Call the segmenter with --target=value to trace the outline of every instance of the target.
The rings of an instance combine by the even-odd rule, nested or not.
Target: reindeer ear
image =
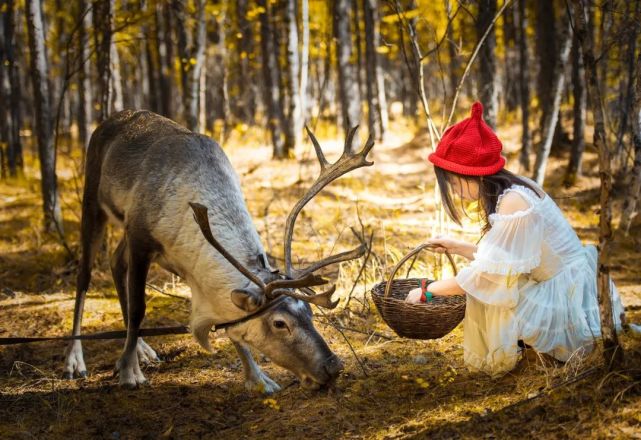
[[[241,309],[249,313],[253,312],[262,306],[265,302],[265,296],[260,290],[249,288],[244,288],[242,289],[234,289],[231,293],[231,299],[234,304]]]

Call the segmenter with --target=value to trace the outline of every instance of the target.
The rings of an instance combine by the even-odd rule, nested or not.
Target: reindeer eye
[[[277,320],[273,321],[273,326],[278,329],[283,329],[287,328],[285,321],[281,320]]]

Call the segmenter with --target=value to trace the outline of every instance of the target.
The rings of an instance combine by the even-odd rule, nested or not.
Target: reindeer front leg
[[[249,348],[241,343],[234,341],[232,341],[239,355],[244,368],[245,376],[245,388],[249,391],[257,392],[269,395],[281,390],[280,386],[263,372],[253,358],[253,357]]]
[[[127,388],[133,388],[148,383],[140,368],[137,350],[139,329],[145,314],[145,284],[151,260],[150,253],[146,248],[145,243],[126,238],[128,249],[127,282],[127,336],[123,352],[116,365],[116,371],[118,372],[120,385]]]

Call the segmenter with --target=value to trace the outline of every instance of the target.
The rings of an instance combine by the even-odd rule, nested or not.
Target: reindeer
[[[147,382],[139,363],[159,361],[157,353],[138,336],[145,313],[145,284],[150,264],[154,262],[183,279],[191,289],[190,331],[201,346],[210,352],[208,335],[212,327],[223,324],[244,365],[246,389],[271,394],[281,388],[261,370],[252,357],[250,347],[262,352],[277,364],[293,372],[304,388],[317,389],[332,382],[344,367],[314,327],[310,303],[333,309],[338,302],[330,300],[336,286],[318,294],[311,288],[328,282],[314,273],[323,267],[362,256],[366,249],[363,237],[358,235],[360,245],[352,250],[331,256],[302,269],[293,269],[291,247],[296,218],[305,205],[330,182],[355,169],[373,165],[366,157],[373,145],[371,137],[359,153],[351,151],[355,128],[348,132],[342,156],[333,164],[328,163],[315,136],[307,129],[320,164],[320,175],[307,192],[294,206],[286,221],[284,244],[285,273],[271,267],[243,197],[238,177],[221,147],[208,137],[194,133],[170,120],[151,112],[128,110],[115,114],[101,124],[92,135],[87,152],[81,226],[81,248],[72,335],[80,335],[84,301],[90,282],[92,265],[108,220],[123,227],[125,233],[111,258],[111,269],[127,331],[124,348],[115,368],[121,387],[135,388]],[[87,373],[80,340],[75,340],[66,347],[64,378],[85,377]]]

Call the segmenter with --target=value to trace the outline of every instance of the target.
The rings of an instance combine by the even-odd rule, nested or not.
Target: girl
[[[414,302],[428,301],[432,295],[468,295],[464,324],[464,361],[469,367],[494,375],[505,373],[514,367],[518,359],[520,341],[563,362],[591,350],[595,337],[600,336],[600,321],[597,298],[597,249],[592,245],[584,246],[554,201],[532,180],[514,174],[504,169],[505,159],[501,154],[502,144],[482,118],[483,106],[477,102],[472,107],[471,117],[452,126],[444,134],[436,150],[428,159],[433,164],[445,209],[454,222],[460,224],[463,201],[478,201],[484,225],[482,238],[477,245],[445,237],[432,238],[429,242],[471,261],[456,277],[433,282],[426,288],[412,290],[405,301]],[[610,282],[615,326],[620,329],[624,310],[613,282]],[[461,198],[460,207],[455,203],[454,196]]]

